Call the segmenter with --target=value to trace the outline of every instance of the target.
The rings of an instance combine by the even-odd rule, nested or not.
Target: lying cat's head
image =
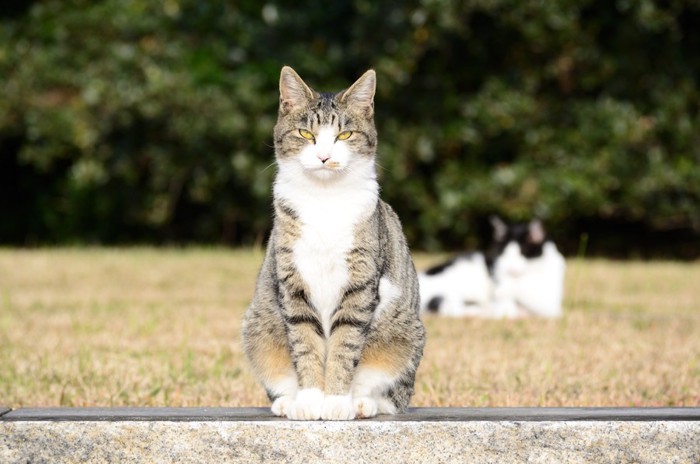
[[[279,166],[294,170],[320,180],[327,180],[352,170],[358,166],[373,166],[376,150],[377,136],[373,118],[373,101],[376,84],[376,76],[373,70],[367,71],[349,88],[338,93],[320,93],[308,87],[292,68],[284,66],[281,71],[280,82],[280,100],[278,120],[274,130],[275,150]]]
[[[527,258],[534,258],[542,255],[543,246],[546,240],[546,232],[540,219],[534,219],[529,222],[519,223],[507,223],[497,216],[492,216],[490,220],[493,230],[493,236],[495,247],[500,255],[509,243],[514,243],[518,245],[523,256]]]
[[[507,223],[495,215],[490,220],[493,230],[493,249],[490,261],[496,267],[496,271],[506,272],[512,274],[518,274],[524,271],[528,259],[534,259],[542,256],[544,245],[547,239],[543,224],[538,218],[526,223]]]

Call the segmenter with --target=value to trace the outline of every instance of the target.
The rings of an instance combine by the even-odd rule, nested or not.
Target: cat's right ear
[[[281,71],[279,84],[280,92],[280,105],[279,107],[280,113],[285,114],[293,109],[304,105],[314,98],[314,92],[308,87],[297,73],[290,66],[284,66]]]
[[[494,240],[499,241],[504,240],[507,234],[507,225],[499,216],[495,215],[491,215],[489,218],[489,222],[490,222],[493,228]]]
[[[539,219],[533,219],[528,225],[528,231],[530,242],[540,244],[545,241],[546,233],[542,221]]]

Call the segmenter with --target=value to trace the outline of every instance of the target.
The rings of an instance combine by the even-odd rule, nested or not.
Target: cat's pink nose
[[[325,163],[329,158],[330,160],[330,155],[323,155],[319,154],[318,156],[317,154],[318,159],[323,163]]]

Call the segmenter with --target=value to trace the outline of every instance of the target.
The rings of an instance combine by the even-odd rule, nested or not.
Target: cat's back
[[[385,256],[383,264],[384,268],[382,273],[386,275],[401,288],[402,297],[407,298],[411,307],[418,311],[419,301],[419,294],[418,277],[402,227],[399,217],[390,205],[382,200],[379,200],[376,215],[378,223],[379,246]]]

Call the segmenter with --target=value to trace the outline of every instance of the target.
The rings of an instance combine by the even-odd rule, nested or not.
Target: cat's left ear
[[[367,117],[373,116],[374,104],[373,98],[376,90],[376,74],[374,70],[368,70],[351,86],[340,94],[339,98],[340,102],[357,107],[365,111]]]
[[[539,219],[533,219],[528,226],[528,232],[531,243],[543,243],[545,239],[545,230],[541,220]]]

